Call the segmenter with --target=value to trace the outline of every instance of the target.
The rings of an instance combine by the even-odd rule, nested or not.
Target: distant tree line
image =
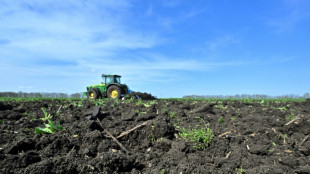
[[[23,92],[0,92],[0,97],[20,98],[83,98],[83,94],[81,93],[68,94],[66,93],[58,93],[52,92],[54,93],[38,92],[33,92],[29,93]]]
[[[293,94],[277,96],[273,96],[262,94],[249,94],[225,95],[187,95],[182,97],[185,98],[193,98],[195,99],[204,98],[223,99],[235,98],[238,99],[248,98],[253,99],[289,99],[287,98],[293,99],[297,99],[310,98],[310,93],[306,93],[302,96]]]
[[[302,96],[293,94],[288,95],[274,96],[273,96],[262,94],[251,94],[223,95],[187,95],[182,97],[185,98],[192,98],[196,99],[203,98],[224,99],[234,98],[239,99],[247,98],[254,99],[289,99],[287,98],[297,99],[310,98],[310,93],[306,93]],[[22,98],[84,98],[83,93],[76,93],[72,94],[62,93],[58,93],[52,92],[54,93],[38,92],[33,92],[29,93],[23,92],[0,92],[0,97]]]

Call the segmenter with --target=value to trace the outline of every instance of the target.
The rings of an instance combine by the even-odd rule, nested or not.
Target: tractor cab
[[[105,84],[115,83],[120,84],[121,84],[121,79],[120,81],[121,76],[117,75],[104,75],[103,73],[102,77]]]

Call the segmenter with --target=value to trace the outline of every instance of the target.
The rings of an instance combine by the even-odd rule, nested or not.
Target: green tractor
[[[104,82],[100,83],[102,84],[98,84],[92,85],[87,87],[87,92],[84,92],[84,95],[91,99],[106,98],[118,99],[124,96],[129,93],[130,93],[130,91],[127,85],[123,84],[121,84],[120,78],[122,77],[118,75],[104,75],[103,73],[102,77]]]

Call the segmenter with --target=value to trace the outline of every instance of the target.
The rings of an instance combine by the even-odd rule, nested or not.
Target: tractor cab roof
[[[110,75],[102,74],[102,77],[122,77],[119,75]]]

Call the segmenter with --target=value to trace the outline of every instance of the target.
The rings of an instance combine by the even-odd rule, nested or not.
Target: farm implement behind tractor
[[[146,93],[142,93],[131,91],[126,84],[121,84],[121,76],[119,75],[106,75],[102,74],[103,82],[99,84],[91,85],[87,87],[87,92],[82,93],[87,96],[87,98],[93,99],[104,98],[120,99],[121,98],[133,98],[146,100],[150,100],[157,99],[151,95]]]

